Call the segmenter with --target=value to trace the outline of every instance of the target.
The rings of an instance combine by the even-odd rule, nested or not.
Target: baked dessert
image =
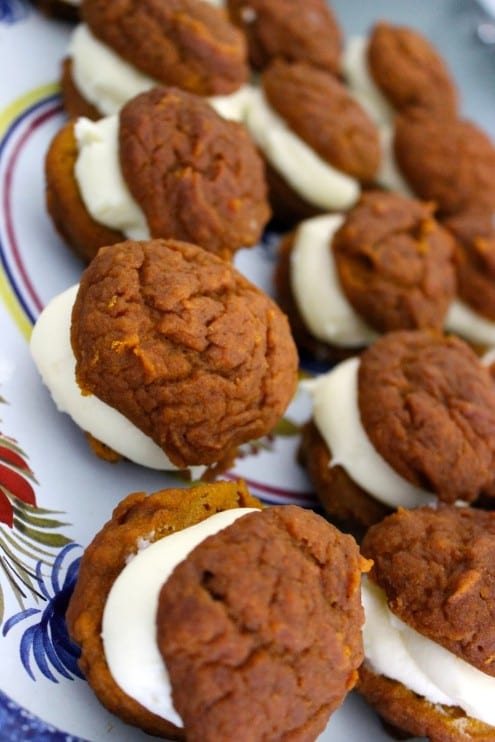
[[[442,219],[468,211],[484,212],[491,217],[495,210],[495,146],[486,133],[474,123],[464,118],[443,118],[424,110],[415,109],[396,117],[390,152],[400,176],[410,191],[423,200],[433,201],[436,205],[438,218]],[[387,176],[382,170],[379,180],[382,185],[400,189],[396,179],[387,181]]]
[[[432,205],[391,192],[368,191],[362,194],[357,204],[344,214],[319,216],[302,222],[281,240],[275,278],[278,302],[288,315],[296,343],[308,356],[327,361],[335,361],[359,351],[382,333],[398,329],[414,329],[431,328],[441,330],[456,290],[453,239],[435,218]]]
[[[246,116],[246,125],[265,157],[271,202],[275,218],[284,226],[323,212],[347,210],[357,201],[362,187],[374,181],[381,157],[378,130],[364,110],[352,97],[341,83],[328,73],[303,62],[291,63],[278,58],[272,62],[262,74],[261,87],[253,92]]]
[[[237,249],[257,244],[270,215],[263,161],[243,124],[221,118],[203,98],[175,88],[154,88],[130,100],[119,113],[94,122],[84,118],[68,122],[54,137],[47,152],[45,166],[47,207],[56,227],[68,244],[87,262],[93,258],[99,247],[125,239],[172,238],[193,242],[229,260]]]
[[[493,611],[494,607],[493,569],[495,550],[495,514],[469,508],[442,506],[436,509],[422,508],[411,511],[401,510],[370,529],[362,543],[362,552],[374,562],[368,579],[363,579],[362,594],[366,618],[363,634],[366,659],[360,670],[359,691],[387,723],[393,726],[404,737],[426,737],[433,742],[490,741],[495,740],[495,715],[492,701],[495,684]]]
[[[228,10],[230,19],[244,32],[247,40],[248,56],[251,67],[257,71],[262,71],[274,58],[281,58],[290,62],[302,61],[315,66],[336,76],[340,75],[342,44],[342,33],[336,17],[333,11],[325,0],[312,0],[302,3],[297,0],[226,0],[225,4]]]
[[[382,518],[385,512],[399,507],[412,508],[439,501],[447,503],[472,503],[482,496],[493,499],[495,492],[495,387],[488,371],[473,350],[459,338],[425,330],[388,332],[370,345],[360,356],[342,362],[329,372],[305,383],[312,399],[312,417],[303,435],[301,457],[313,482],[316,493],[329,516],[361,532]],[[378,501],[380,507],[372,507],[370,501]]]
[[[446,318],[446,329],[461,336],[481,351],[495,346],[495,227],[492,219],[487,212],[470,211],[444,220],[444,225],[451,233],[455,239],[456,251],[457,297],[452,303]]]
[[[456,117],[458,113],[458,94],[455,82],[445,61],[427,37],[412,27],[394,25],[385,21],[379,21],[371,29],[368,35],[351,37],[346,41],[342,62],[344,78],[350,90],[379,124],[392,125],[395,114],[415,108],[424,109],[442,117]]]
[[[144,0],[138,3],[128,0],[111,4],[103,0],[83,0],[81,7],[82,22],[74,31],[63,66],[62,77],[62,95],[66,112],[72,117],[109,115],[117,112],[123,104],[136,95],[158,85],[172,85],[202,96],[226,95],[235,91],[248,81],[249,71],[244,35],[228,19],[223,9],[203,0]]]
[[[362,659],[360,573],[370,567],[360,556],[356,543],[313,512],[292,505],[263,509],[242,483],[220,482],[187,490],[164,490],[147,496],[143,493],[131,494],[118,505],[110,519],[83,554],[78,580],[67,611],[68,632],[81,647],[81,668],[100,701],[122,719],[158,736],[207,742],[220,739],[314,740],[357,679],[357,669]]]
[[[32,0],[33,4],[41,10],[46,16],[58,18],[65,21],[74,22],[78,21],[80,17],[80,10],[81,0]]]
[[[274,302],[228,264],[197,246],[168,239],[145,242],[126,242],[103,248],[84,272],[80,283],[52,300],[36,322],[31,339],[31,353],[60,410],[66,411],[84,431],[130,460],[160,469],[209,468],[208,477],[231,463],[238,446],[271,431],[291,400],[297,384],[297,355],[286,318]]]

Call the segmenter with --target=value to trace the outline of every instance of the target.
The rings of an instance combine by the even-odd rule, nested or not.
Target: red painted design
[[[36,500],[34,491],[27,479],[12,468],[0,463],[0,487],[5,493],[5,489],[10,494],[30,505],[36,506]]]
[[[12,507],[8,498],[0,488],[0,522],[6,524],[9,528],[13,528],[13,511]]]

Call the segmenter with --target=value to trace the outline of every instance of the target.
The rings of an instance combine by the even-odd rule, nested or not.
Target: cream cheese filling
[[[119,117],[115,114],[95,122],[83,117],[76,121],[74,129],[78,150],[74,171],[80,194],[86,208],[94,220],[108,227],[123,232],[126,237],[137,240],[149,239],[150,233],[144,213],[129,191],[121,170],[119,156]]]
[[[208,537],[231,525],[234,521],[248,513],[255,512],[255,508],[237,508],[218,513],[193,526],[166,536],[152,543],[144,542],[144,547],[131,557],[113,584],[104,607],[102,626],[102,638],[105,656],[113,679],[121,689],[147,709],[181,728],[184,724],[173,705],[169,675],[156,643],[156,615],[160,590],[176,566],[185,559],[194,548]]]
[[[246,124],[251,134],[265,156],[274,168],[306,202],[324,210],[346,210],[356,203],[361,189],[358,181],[333,167],[326,162],[300,138],[292,132],[280,116],[269,106],[261,89],[257,89],[253,91],[246,117]]]
[[[369,41],[366,37],[356,36],[348,38],[343,51],[342,66],[343,74],[350,92],[378,125],[390,125],[393,121],[395,110],[375,82],[369,70],[367,58]]]
[[[75,372],[76,363],[70,340],[71,314],[78,289],[77,284],[53,298],[43,310],[33,328],[30,343],[31,354],[44,383],[49,390],[56,406],[60,411],[68,414],[79,427],[129,460],[146,467],[159,470],[178,470],[155,442],[134,425],[122,414],[93,395],[83,395],[76,381]],[[193,479],[198,479],[204,471],[205,466],[189,467]]]
[[[105,115],[115,114],[129,100],[139,94],[159,85],[157,81],[142,72],[119,56],[108,46],[96,38],[86,24],[81,23],[74,29],[69,43],[68,54],[72,61],[72,76],[75,84],[82,96]]]
[[[493,701],[495,690],[495,678],[484,673],[443,647],[424,636],[403,622],[389,610],[384,592],[363,575],[362,582],[362,601],[365,614],[365,622],[363,628],[363,640],[366,662],[374,672],[399,682],[433,704],[461,707],[468,716],[491,725],[495,725],[495,705]]]
[[[409,198],[417,198],[402,173],[397,163],[394,152],[394,127],[391,123],[390,125],[380,125],[379,131],[381,150],[382,155],[379,169],[376,178],[376,182],[383,188],[397,192],[402,195]]]
[[[481,315],[460,299],[453,300],[449,308],[445,321],[445,329],[449,332],[459,335],[468,341],[490,346],[495,346],[495,323],[488,318]]]
[[[414,193],[401,173],[394,156],[393,147],[395,110],[372,78],[367,61],[368,38],[357,36],[349,39],[345,46],[343,56],[343,72],[349,91],[368,113],[378,126],[379,130],[382,158],[379,170],[376,177],[376,182],[383,187],[398,192],[407,197],[414,197]]]
[[[396,472],[376,450],[367,435],[361,421],[358,402],[358,380],[359,358],[351,358],[339,364],[329,372],[309,381],[303,382],[303,387],[308,390],[312,398],[312,410],[314,422],[332,453],[331,466],[339,465],[343,467],[351,479],[379,501],[393,508],[401,507],[410,508],[436,503],[437,499],[434,494],[412,484]]]
[[[251,82],[242,86],[235,92],[225,95],[212,96],[207,99],[209,103],[222,118],[239,122],[244,124],[249,109],[252,104],[252,99],[255,94],[256,87]]]
[[[292,293],[305,324],[313,336],[322,341],[343,347],[358,347],[369,344],[379,335],[366,323],[354,309],[341,289],[331,244],[334,235],[345,219],[342,215],[325,215],[303,221],[298,227],[290,259],[290,278]]]

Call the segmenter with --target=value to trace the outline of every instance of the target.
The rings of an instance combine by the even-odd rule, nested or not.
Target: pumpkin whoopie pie
[[[254,91],[247,112],[245,122],[266,160],[271,203],[275,217],[281,225],[288,225],[318,213],[346,210],[356,203],[363,186],[373,184],[380,163],[381,153],[378,129],[361,106],[352,97],[340,81],[329,73],[303,62],[291,62],[276,58],[262,73],[260,88]]]
[[[313,482],[317,494],[329,516],[361,532],[383,517],[384,513],[401,506],[411,508],[439,501],[447,503],[471,503],[482,497],[493,499],[495,492],[495,387],[488,371],[472,348],[459,338],[425,330],[389,332],[372,343],[359,358],[352,358],[338,364],[335,369],[306,383],[312,398],[312,416],[303,436],[301,455]]]
[[[296,388],[298,357],[286,317],[268,296],[227,263],[196,245],[170,240],[142,242],[129,241],[102,248],[84,272],[80,283],[52,300],[36,322],[31,339],[32,355],[59,408],[69,413],[82,429],[126,458],[160,469],[208,468],[211,473],[231,464],[238,446],[271,431],[291,401]]]
[[[85,116],[97,117],[116,113],[125,102],[139,93],[158,85],[174,86],[202,96],[227,95],[239,89],[248,80],[249,72],[244,34],[230,22],[224,10],[202,0],[152,0],[109,2],[105,0],[82,0],[81,9],[82,23],[74,30],[62,70],[62,95],[65,108],[70,117]]]
[[[81,118],[68,122],[55,136],[48,149],[45,166],[47,207],[55,225],[68,244],[86,261],[91,260],[99,248],[124,239],[173,238],[192,242],[229,260],[237,249],[257,244],[270,215],[263,161],[243,124],[221,118],[203,98],[175,88],[155,88],[130,100],[119,113],[96,122]]]
[[[494,574],[495,540],[495,514],[471,508],[441,505],[436,508],[423,507],[410,511],[400,510],[369,530],[362,543],[362,553],[374,562],[368,578],[363,579],[362,592],[366,618],[363,634],[365,650],[365,660],[360,670],[359,691],[389,726],[396,730],[398,737],[426,737],[432,742],[492,742],[495,738],[495,715],[493,701],[495,682],[494,652],[495,638],[493,615],[495,610]]]
[[[275,275],[278,301],[289,316],[294,337],[302,352],[311,357],[326,361],[334,361],[356,353],[381,334],[392,330],[433,328],[440,331],[456,290],[453,237],[435,219],[433,205],[390,192],[368,191],[362,194],[357,204],[344,214],[320,216],[302,222],[281,239]]]
[[[315,740],[357,679],[357,670],[363,658],[361,632],[363,614],[360,599],[360,575],[370,564],[361,558],[356,543],[317,514],[296,506],[262,507],[240,482],[220,482],[188,489],[131,494],[117,506],[112,517],[86,549],[67,615],[69,633],[81,647],[81,668],[100,701],[119,717],[153,734],[181,740],[208,742],[221,739],[252,740]]]

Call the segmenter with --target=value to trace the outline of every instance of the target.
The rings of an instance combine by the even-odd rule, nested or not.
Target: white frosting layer
[[[347,299],[340,286],[332,249],[330,245],[333,236],[345,219],[340,215],[326,215],[306,220],[299,225],[291,255],[290,281],[293,294],[306,326],[314,337],[337,346],[348,347],[358,347],[370,343],[377,337],[377,333],[371,329],[357,313]]]
[[[394,109],[374,81],[370,73],[367,60],[368,40],[364,37],[357,36],[347,39],[343,53],[342,66],[344,76],[349,90],[378,125],[391,125],[394,115]]]
[[[413,485],[395,471],[376,450],[367,435],[361,421],[358,403],[358,380],[359,358],[351,358],[339,364],[331,371],[303,384],[312,396],[312,408],[314,421],[332,453],[331,466],[341,465],[346,471],[350,478],[379,501],[394,508],[401,507],[411,508],[436,502],[436,498],[433,494]]]
[[[445,329],[462,337],[471,342],[491,346],[495,346],[495,322],[492,321],[476,312],[468,305],[459,299],[455,299],[451,304],[445,320]]]
[[[369,70],[367,59],[368,40],[364,37],[351,37],[346,44],[343,56],[343,72],[350,92],[369,114],[379,127],[382,156],[381,164],[376,177],[376,182],[383,187],[409,197],[414,197],[414,193],[401,173],[397,165],[393,151],[394,121],[395,110],[373,80]]]
[[[461,707],[467,715],[491,725],[495,725],[495,705],[493,701],[495,690],[495,678],[484,673],[405,624],[389,610],[384,592],[363,576],[362,583],[362,601],[365,613],[365,623],[363,629],[363,639],[366,661],[374,672],[397,681],[434,704]]]
[[[31,354],[45,384],[48,388],[58,409],[68,414],[78,426],[131,461],[153,469],[164,470],[173,470],[177,469],[157,444],[134,425],[122,414],[93,395],[83,395],[76,381],[75,372],[76,363],[70,341],[71,314],[78,288],[77,284],[52,299],[40,315],[33,329],[30,344]],[[191,467],[192,478],[199,478],[205,467]]]
[[[244,123],[246,120],[248,111],[252,103],[256,88],[251,84],[245,84],[233,93],[227,95],[215,96],[208,98],[209,103],[222,118]]]
[[[156,80],[146,75],[124,60],[109,47],[97,39],[92,33],[86,24],[79,24],[74,30],[69,44],[68,53],[72,61],[72,76],[76,86],[85,99],[91,103],[106,116],[116,113],[126,102],[140,93],[144,92],[159,84]]]
[[[394,139],[394,129],[393,125],[383,125],[379,127],[381,151],[382,155],[379,169],[376,178],[376,183],[386,189],[397,192],[408,198],[415,198],[415,194],[402,174],[395,158],[393,141]]]
[[[237,508],[218,513],[193,526],[160,539],[141,550],[130,560],[114,582],[107,599],[102,620],[102,637],[105,655],[112,676],[121,689],[149,710],[179,727],[183,726],[182,721],[173,706],[170,682],[166,667],[156,644],[156,614],[160,590],[174,569],[195,547],[209,536],[227,527],[243,515],[256,510],[252,508]]]
[[[247,113],[246,124],[252,136],[269,162],[304,200],[323,210],[347,210],[359,199],[360,185],[357,180],[335,169],[326,162],[300,138],[290,130],[283,120],[267,103],[262,91],[258,89],[253,92]]]
[[[150,235],[145,215],[132,196],[123,177],[120,166],[118,137],[119,121],[117,114],[95,122],[85,118],[80,118],[76,121],[74,130],[78,148],[78,154],[75,165],[75,176],[83,202],[93,219],[108,227],[121,231],[129,238],[138,240],[149,239]]]

